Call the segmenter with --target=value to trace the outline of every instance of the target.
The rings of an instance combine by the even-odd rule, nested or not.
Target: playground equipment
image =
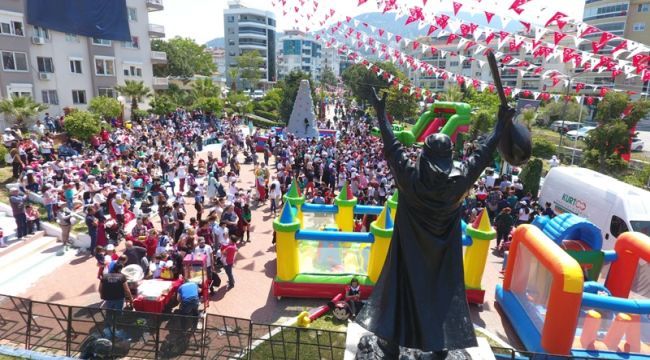
[[[314,321],[322,316],[335,306],[335,304],[343,300],[344,298],[344,293],[339,293],[329,302],[326,304],[312,309],[308,311],[304,311],[299,314],[296,322],[297,326],[302,327],[307,327]]]
[[[362,294],[367,297],[378,278],[387,254],[392,234],[397,195],[393,196],[384,207],[357,205],[357,199],[353,197],[347,183],[332,205],[307,204],[297,185],[295,180],[285,198],[285,204],[280,215],[273,223],[276,232],[277,274],[273,284],[273,292],[275,296],[322,298],[330,299],[341,292],[345,286],[349,284],[352,278],[357,278],[362,288]],[[354,215],[378,215],[377,221],[372,222],[370,232],[353,232],[354,224]]]
[[[639,260],[650,261],[650,238],[641,233],[631,232],[624,233],[618,237],[613,252],[602,252],[602,237],[599,229],[587,221],[571,214],[563,214],[553,219],[542,218],[530,225],[519,226],[514,232],[503,284],[496,287],[496,298],[528,350],[553,354],[612,359],[650,359],[650,300],[628,299]],[[612,262],[604,285],[597,283],[602,265],[604,261]]]
[[[496,233],[490,223],[489,214],[484,210],[478,216],[475,222],[469,225],[465,225],[463,231],[463,245],[467,246],[464,256],[464,275],[467,299],[469,303],[476,304],[483,304],[484,300],[485,290],[482,288],[481,283],[486,263],[491,240],[495,239]]]
[[[393,124],[394,132],[399,141],[408,146],[418,143],[423,143],[426,138],[431,134],[440,133],[448,135],[454,143],[458,134],[467,132],[471,121],[471,108],[469,104],[457,102],[435,102],[429,109],[421,115],[413,127],[409,130],[400,129]],[[379,135],[379,130],[373,128],[372,134]]]

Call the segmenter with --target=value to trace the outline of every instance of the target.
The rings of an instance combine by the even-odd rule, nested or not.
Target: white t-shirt
[[[228,245],[228,231],[227,227],[215,226],[213,229],[213,234],[215,237],[218,244],[219,242],[220,247],[223,246]]]
[[[211,246],[207,244],[206,243],[202,249],[199,245],[194,250],[194,255],[198,255],[202,254],[206,256],[206,263],[208,268],[211,267],[212,263],[212,258],[213,250]]]
[[[529,214],[525,212],[525,208],[523,206],[519,211],[518,218],[520,221],[524,221],[525,222],[529,220]]]

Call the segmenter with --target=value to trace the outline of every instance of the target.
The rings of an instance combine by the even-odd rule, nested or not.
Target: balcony
[[[165,36],[165,29],[163,25],[151,24],[149,24],[149,36],[152,38],[164,38]]]
[[[151,51],[151,58],[152,64],[166,64],[167,62],[167,56],[166,52],[160,51]]]
[[[164,9],[163,0],[146,0],[146,2],[147,10],[150,12],[160,11]]]
[[[153,79],[153,83],[152,85],[154,90],[164,90],[168,89],[169,85],[169,81],[168,78],[160,77],[154,77]]]

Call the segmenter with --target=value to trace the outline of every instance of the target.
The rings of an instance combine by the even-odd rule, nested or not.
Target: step
[[[39,279],[51,273],[61,266],[71,261],[76,258],[77,251],[71,250],[64,253],[58,253],[62,249],[62,245],[57,245],[57,239],[53,237],[42,237],[22,247],[2,258],[3,265],[0,269],[0,293],[10,295],[20,295],[33,285],[37,283]]]
[[[27,236],[22,240],[18,240],[16,237],[16,232],[14,231],[7,235],[5,231],[5,242],[8,246],[4,248],[0,248],[0,259],[4,262],[4,255],[12,252],[31,242],[39,239],[45,236],[45,232],[42,230],[34,232],[36,233]]]

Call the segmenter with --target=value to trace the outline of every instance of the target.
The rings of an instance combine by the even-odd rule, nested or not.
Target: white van
[[[576,167],[555,167],[550,170],[543,183],[540,198],[540,204],[550,202],[556,213],[570,212],[585,218],[595,224],[603,233],[603,250],[609,250],[613,249],[617,236],[626,231],[635,231],[650,235],[650,192],[622,182],[613,178],[588,169]],[[641,296],[650,297],[650,263],[640,261],[632,291]],[[602,274],[606,274],[608,270],[604,268]]]
[[[557,213],[570,212],[585,218],[595,224],[603,232],[603,250],[609,250],[613,248],[616,237],[625,231],[638,231],[650,236],[650,192],[622,182],[613,178],[588,169],[576,167],[555,167],[550,170],[544,181],[540,195],[540,205],[551,202],[553,210]]]

